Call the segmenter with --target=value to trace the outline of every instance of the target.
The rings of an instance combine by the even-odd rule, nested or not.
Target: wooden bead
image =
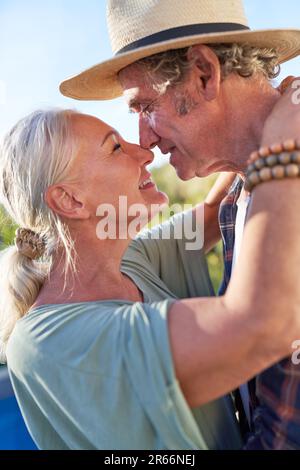
[[[255,151],[251,153],[249,157],[250,162],[253,162],[259,158],[259,156],[258,151]]]
[[[299,169],[298,165],[294,164],[289,164],[285,166],[285,175],[290,178],[295,178],[299,176]]]
[[[260,147],[259,151],[258,152],[259,156],[261,157],[265,157],[269,155],[270,155],[270,151],[269,147],[265,147],[267,146],[264,147]]]
[[[295,145],[296,143],[294,139],[289,139],[285,141],[282,146],[283,146],[283,149],[288,152],[295,150],[296,145]]]
[[[271,168],[272,175],[274,179],[283,179],[285,175],[285,173],[284,166],[280,165],[277,165]]]
[[[268,181],[272,179],[272,172],[271,168],[265,167],[259,171],[259,176],[261,181]]]
[[[283,147],[281,143],[276,143],[278,144],[273,144],[270,148],[271,153],[278,154],[282,152],[283,151]]]
[[[271,155],[267,157],[265,161],[266,161],[266,164],[270,167],[271,167],[275,166],[278,162],[278,160],[277,155]]]
[[[257,170],[259,170],[265,166],[265,160],[262,158],[260,158],[254,162],[254,165]]]
[[[260,181],[259,172],[257,171],[255,171],[251,173],[248,177],[249,178],[247,178],[251,185],[254,186],[261,182]]]
[[[281,164],[286,165],[290,163],[291,161],[291,154],[286,152],[281,153],[278,157],[278,162]]]
[[[291,156],[291,159],[292,163],[300,164],[300,152],[293,152]]]
[[[250,163],[247,167],[246,172],[247,175],[253,172],[254,171],[256,171],[256,167],[255,167],[254,163]]]

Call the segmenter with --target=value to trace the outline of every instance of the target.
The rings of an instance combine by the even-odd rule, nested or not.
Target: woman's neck
[[[134,301],[143,301],[143,296],[133,281],[125,274],[121,272],[121,264],[122,258],[130,242],[127,240],[98,240],[94,247],[89,243],[78,243],[77,239],[76,273],[69,272],[65,278],[63,257],[57,256],[50,273],[49,277],[45,282],[33,307],[51,303],[71,303],[102,300],[115,299]]]

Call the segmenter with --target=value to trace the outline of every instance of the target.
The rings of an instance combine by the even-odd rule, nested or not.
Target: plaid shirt
[[[269,368],[248,383],[250,400],[250,408],[252,420],[250,433],[247,433],[247,423],[240,396],[239,391],[234,391],[235,399],[240,418],[242,431],[247,440],[244,448],[249,450],[264,449],[300,449],[300,365],[294,365],[289,357]],[[235,224],[237,212],[237,202],[244,182],[238,177],[220,206],[219,219],[223,243],[224,267],[224,275],[219,292],[220,296],[225,292],[231,276],[235,234]]]

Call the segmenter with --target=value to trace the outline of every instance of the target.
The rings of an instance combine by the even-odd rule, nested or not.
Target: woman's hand
[[[278,89],[282,94],[266,121],[263,130],[261,146],[269,146],[273,144],[280,143],[289,139],[300,139],[300,78],[291,77],[287,77],[282,83]]]
[[[221,173],[212,187],[204,201],[207,206],[213,207],[218,206],[226,195],[232,184],[237,175],[236,173],[230,172]]]
[[[236,177],[236,173],[230,172],[221,173],[212,187],[204,201],[204,249],[206,253],[218,242],[221,236],[220,231],[218,219],[219,206],[221,202],[227,194],[233,182]]]

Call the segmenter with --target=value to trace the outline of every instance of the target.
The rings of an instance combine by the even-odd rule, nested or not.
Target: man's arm
[[[171,347],[176,374],[186,399],[190,406],[195,407],[212,400],[228,392],[277,361],[291,353],[291,343],[300,336],[300,290],[296,281],[299,274],[300,258],[300,221],[298,204],[294,201],[300,201],[300,179],[267,182],[255,188],[243,239],[241,254],[226,294],[219,298],[190,299],[176,302],[170,310],[168,318]]]

